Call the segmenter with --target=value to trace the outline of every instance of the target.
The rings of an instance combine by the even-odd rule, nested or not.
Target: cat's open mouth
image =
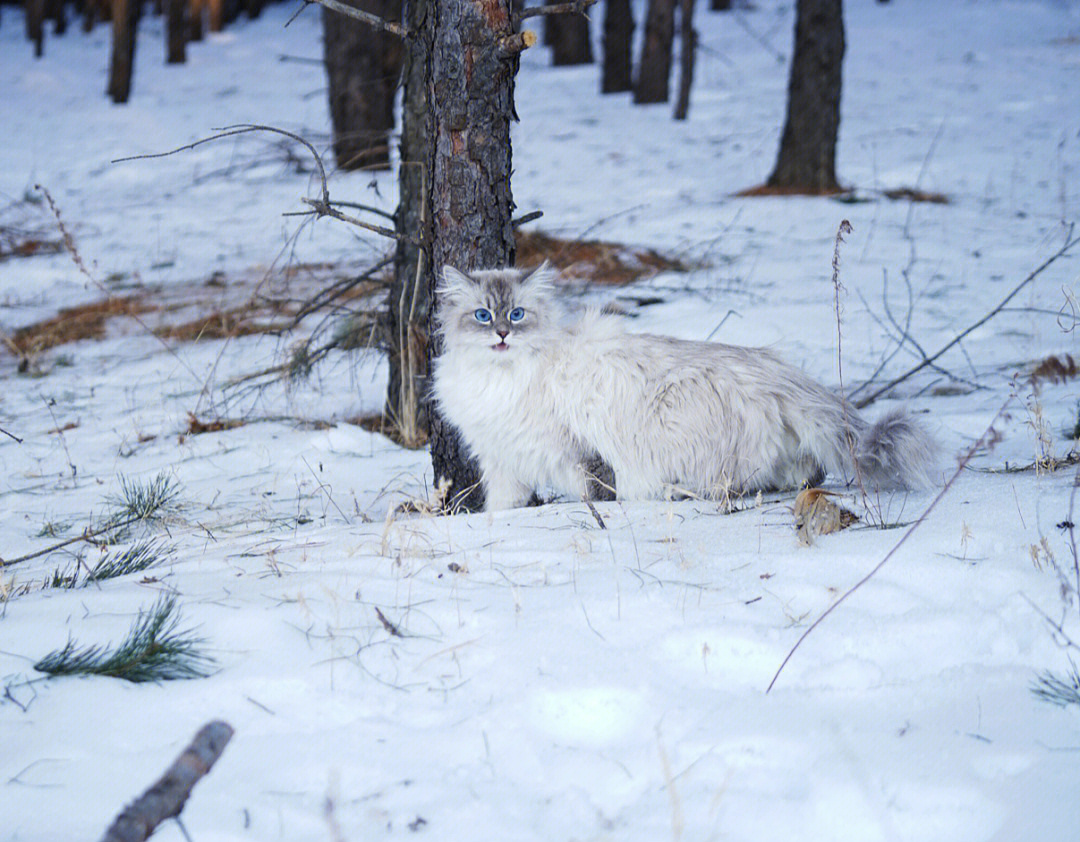
[[[501,341],[492,346],[493,350],[498,351],[506,351],[509,347],[507,343],[503,341]]]

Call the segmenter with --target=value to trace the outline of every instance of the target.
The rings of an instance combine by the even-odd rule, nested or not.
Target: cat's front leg
[[[488,465],[483,468],[483,480],[485,495],[485,511],[491,512],[505,510],[524,506],[528,501],[533,490],[509,472],[499,466]]]

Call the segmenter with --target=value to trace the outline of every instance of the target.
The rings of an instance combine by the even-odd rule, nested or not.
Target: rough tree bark
[[[424,251],[418,244],[407,239],[399,239],[396,247],[393,278],[387,304],[386,345],[388,349],[389,379],[384,416],[405,446],[418,447],[427,442],[428,421],[426,402],[422,399],[427,377],[427,347],[430,276]],[[400,148],[399,203],[395,215],[395,227],[398,232],[429,244],[432,238],[429,199],[427,188],[432,130],[432,113],[428,93],[430,82],[426,60],[431,51],[431,28],[426,24],[430,0],[405,0],[405,25],[411,34],[404,44],[402,127]]]
[[[389,138],[394,128],[394,98],[401,71],[403,47],[397,36],[334,12],[324,7],[322,11],[325,49],[324,55],[329,87],[329,100],[333,131],[333,145],[337,167],[347,170],[385,168],[390,162]],[[347,4],[390,21],[401,20],[401,0],[343,0]]]
[[[510,124],[513,117],[513,96],[516,55],[505,52],[499,42],[512,33],[509,0],[439,0],[426,18],[431,31],[432,133],[429,192],[432,222],[431,265],[426,271],[435,319],[438,305],[433,293],[436,274],[446,263],[465,271],[513,264],[515,253],[511,216],[514,205],[510,186],[511,164]],[[483,497],[475,464],[454,429],[431,408],[430,413],[431,448],[436,488],[449,483],[450,503],[472,509],[480,507]],[[429,360],[436,358],[441,350],[437,333],[428,342]]]
[[[591,42],[589,21],[584,14],[560,14],[546,17],[545,22],[546,29],[545,40],[552,47],[552,65],[557,66],[566,66],[592,63],[594,59]]]
[[[128,102],[131,88],[138,23],[141,12],[142,0],[112,0],[112,51],[107,94],[116,105]]]
[[[646,17],[644,42],[634,94],[634,103],[639,104],[666,102],[669,96],[669,81],[672,59],[672,45],[674,34],[674,12],[677,0],[649,0]]]
[[[166,62],[172,64],[186,62],[186,47],[189,31],[189,23],[187,18],[188,0],[165,0],[166,36]]]
[[[840,188],[836,175],[835,164],[841,92],[841,69],[845,43],[841,0],[798,0],[795,30],[795,45],[790,77],[787,115],[776,166],[766,185],[783,191],[817,194],[837,192]]]
[[[680,0],[680,80],[677,101],[674,113],[674,119],[685,120],[688,115],[689,101],[695,63],[697,44],[697,35],[693,27],[693,15],[695,0]]]
[[[603,25],[603,61],[601,81],[601,93],[612,93],[632,90],[632,38],[635,27],[630,0],[607,0]]]

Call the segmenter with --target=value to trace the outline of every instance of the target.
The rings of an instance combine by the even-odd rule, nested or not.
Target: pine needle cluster
[[[1080,706],[1080,672],[1074,664],[1069,671],[1063,674],[1057,674],[1050,671],[1045,671],[1032,683],[1031,688],[1034,695],[1043,701],[1062,707],[1072,704]]]
[[[169,474],[161,472],[152,480],[145,482],[130,480],[123,475],[119,476],[121,493],[107,498],[107,503],[112,510],[106,519],[104,526],[115,530],[109,537],[109,543],[119,542],[130,532],[129,527],[136,523],[148,524],[160,520],[177,510],[180,493],[179,483]]]
[[[175,553],[175,546],[159,540],[144,540],[136,542],[117,553],[110,553],[100,559],[93,568],[85,568],[78,561],[69,569],[57,568],[44,582],[42,587],[46,589],[72,589],[142,571],[162,564],[170,560]],[[83,569],[87,569],[85,575],[81,575]]]
[[[178,631],[180,616],[174,595],[163,596],[150,610],[140,612],[123,642],[115,647],[96,645],[80,647],[70,638],[64,647],[46,656],[34,665],[34,669],[54,677],[65,675],[95,675],[119,678],[132,682],[153,682],[204,677],[211,673],[215,661],[201,649],[206,640],[192,634],[190,630]]]

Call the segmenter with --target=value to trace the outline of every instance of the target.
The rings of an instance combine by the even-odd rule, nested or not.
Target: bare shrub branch
[[[1063,245],[1012,289],[999,303],[982,317],[955,336],[939,350],[928,356],[915,366],[856,403],[856,408],[863,408],[868,405],[920,371],[930,366],[946,352],[959,344],[963,339],[1001,312],[1012,299],[1026,286],[1034,280],[1055,262],[1073,248],[1080,241],[1080,237],[1074,237],[1074,225],[1070,225]]]

